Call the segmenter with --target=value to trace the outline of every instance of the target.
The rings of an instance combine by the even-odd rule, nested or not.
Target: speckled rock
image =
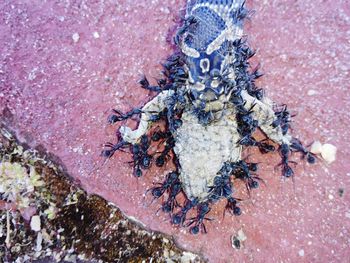
[[[194,237],[185,230],[179,230],[169,224],[167,215],[155,214],[160,204],[143,195],[153,182],[159,182],[171,167],[159,170],[154,168],[138,180],[133,177],[127,154],[116,155],[105,165],[99,154],[105,140],[115,141],[115,127],[108,127],[106,120],[110,107],[125,110],[149,100],[149,94],[137,87],[136,82],[143,73],[151,77],[159,77],[160,64],[172,51],[167,41],[175,25],[174,20],[185,5],[184,1],[96,1],[90,2],[52,1],[33,4],[26,1],[3,0],[0,5],[0,16],[3,21],[0,25],[0,109],[2,120],[15,129],[20,137],[33,146],[39,145],[59,157],[66,169],[90,192],[96,193],[115,203],[127,214],[135,217],[149,228],[173,235],[181,246],[194,251],[200,251],[213,262],[229,262],[233,259],[248,262],[342,261],[349,257],[349,206],[350,166],[348,161],[350,140],[348,125],[350,121],[349,71],[350,67],[350,10],[346,1],[248,1],[248,5],[256,11],[245,29],[252,47],[257,49],[256,63],[260,62],[265,75],[258,83],[275,102],[288,104],[289,109],[294,113],[293,134],[298,135],[308,144],[315,140],[335,145],[338,149],[337,160],[330,165],[320,162],[312,167],[300,165],[296,168],[294,180],[281,180],[280,172],[266,167],[264,163],[278,163],[278,156],[269,154],[264,156],[251,152],[255,161],[262,162],[260,176],[268,184],[248,198],[243,188],[237,191],[237,197],[247,200],[241,205],[244,212],[240,217],[222,217],[222,206],[212,210],[209,216],[216,220],[207,224],[208,234]],[[232,249],[231,238],[242,228],[247,238],[240,250]]]
[[[197,255],[179,248],[170,237],[147,230],[136,219],[128,218],[116,207],[97,195],[89,195],[71,180],[50,157],[19,142],[6,127],[0,124],[0,164],[6,164],[5,173],[0,173],[0,182],[6,180],[13,185],[19,184],[33,189],[32,194],[28,191],[15,191],[9,188],[4,189],[0,196],[0,242],[5,245],[0,246],[0,261],[6,263],[19,262],[64,262],[141,262],[145,261],[164,262],[205,262]],[[24,204],[37,212],[29,218],[25,217]],[[11,196],[14,191],[17,197],[15,201]],[[22,202],[24,197],[28,198],[26,203]]]

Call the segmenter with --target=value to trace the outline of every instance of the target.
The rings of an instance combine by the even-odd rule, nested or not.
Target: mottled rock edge
[[[26,201],[25,205],[10,201],[9,195],[4,192],[0,192],[0,244],[5,244],[0,247],[0,257],[6,262],[25,262],[46,259],[59,262],[186,262],[205,262],[200,256],[185,251],[176,246],[171,238],[162,234],[148,231],[126,217],[117,207],[96,195],[89,195],[68,176],[57,163],[53,162],[51,158],[41,150],[31,149],[26,145],[18,141],[10,130],[0,123],[0,163],[15,164],[27,168],[28,174],[17,176],[31,178],[28,182],[33,182],[29,172],[32,167],[40,177],[35,179],[34,187],[28,186],[34,190],[26,194]],[[33,217],[40,220],[39,232],[37,227],[33,231]],[[0,176],[4,177],[5,173],[0,171]]]

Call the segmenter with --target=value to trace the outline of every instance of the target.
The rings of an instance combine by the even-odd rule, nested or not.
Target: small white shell
[[[314,154],[321,154],[322,150],[322,143],[319,141],[315,141],[311,146],[310,152]]]
[[[321,154],[322,158],[329,164],[335,161],[336,157],[336,153],[337,149],[334,145],[326,143],[327,144],[322,145],[322,149]]]
[[[322,158],[324,160],[329,164],[335,161],[336,157],[336,153],[337,149],[334,145],[327,143],[322,145],[322,143],[318,141],[316,141],[312,144],[310,152],[314,154],[320,155]]]

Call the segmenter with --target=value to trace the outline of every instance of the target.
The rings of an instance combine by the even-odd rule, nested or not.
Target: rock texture
[[[294,133],[305,139],[306,144],[316,140],[335,145],[338,149],[337,160],[329,166],[321,162],[311,167],[299,165],[295,170],[295,180],[281,180],[280,171],[264,168],[264,163],[279,161],[276,155],[261,156],[252,152],[254,159],[262,163],[260,175],[267,183],[248,199],[243,188],[236,195],[247,201],[242,204],[244,214],[239,217],[222,216],[220,206],[209,214],[217,220],[207,224],[208,235],[194,236],[184,230],[179,230],[169,224],[167,215],[155,213],[160,205],[144,194],[153,182],[157,182],[171,169],[152,170],[139,179],[133,177],[127,154],[116,154],[107,164],[99,155],[102,145],[106,140],[115,141],[115,127],[109,127],[106,121],[110,108],[117,107],[125,111],[149,100],[148,93],[138,88],[136,83],[143,73],[151,77],[159,77],[159,63],[172,52],[167,40],[176,26],[174,20],[185,5],[184,1],[77,1],[41,1],[34,4],[28,1],[5,0],[0,3],[0,102],[1,120],[18,132],[18,137],[32,146],[41,148],[59,157],[62,165],[90,193],[95,193],[116,204],[125,213],[136,218],[151,229],[173,235],[180,245],[193,251],[200,252],[212,262],[249,261],[319,262],[342,261],[349,256],[350,215],[349,204],[350,169],[348,160],[350,140],[348,125],[350,118],[349,72],[350,66],[350,9],[346,1],[248,1],[248,5],[256,11],[245,27],[251,46],[258,49],[256,63],[260,62],[265,75],[258,84],[267,90],[269,97],[279,103],[285,102],[296,115],[293,122]],[[232,248],[231,237],[237,236],[240,229],[246,236],[239,250]]]

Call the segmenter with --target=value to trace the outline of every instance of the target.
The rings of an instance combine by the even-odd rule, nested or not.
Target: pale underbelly
[[[176,133],[176,144],[174,149],[180,164],[180,179],[183,185],[183,190],[189,199],[197,198],[201,201],[205,201],[208,196],[209,186],[213,186],[213,181],[218,172],[221,168],[224,162],[229,161],[235,162],[241,160],[241,146],[236,143],[240,138],[237,130],[237,126],[235,116],[232,109],[226,109],[225,114],[217,121],[205,126],[198,123],[198,119],[190,112],[184,112],[181,119],[183,123]]]

